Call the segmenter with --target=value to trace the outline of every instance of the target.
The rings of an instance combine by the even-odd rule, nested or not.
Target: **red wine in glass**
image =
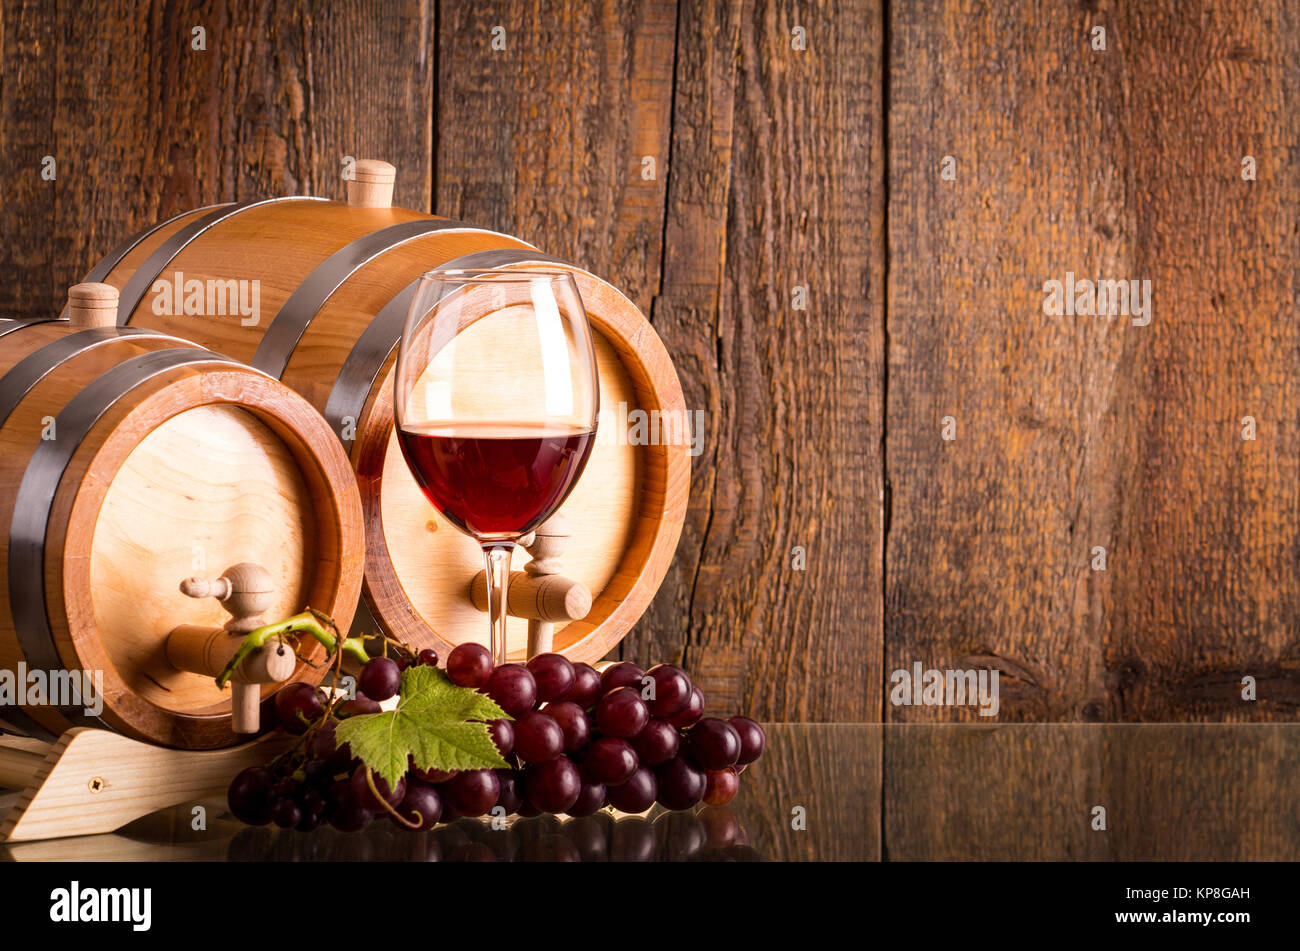
[[[487,580],[488,644],[497,665],[506,663],[509,571],[513,548],[559,509],[578,480],[593,448],[599,413],[599,379],[593,335],[573,274],[565,268],[459,268],[437,268],[423,275],[410,302],[394,373],[394,417],[403,458],[429,501],[459,530],[480,543]]]
[[[480,539],[515,538],[532,531],[556,511],[582,473],[594,442],[595,430],[574,427],[500,423],[485,423],[473,426],[404,426],[398,429],[399,443],[406,461],[429,501],[457,528]]]

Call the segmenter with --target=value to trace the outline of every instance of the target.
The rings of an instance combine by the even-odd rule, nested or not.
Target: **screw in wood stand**
[[[186,625],[173,629],[165,642],[168,661],[179,670],[216,677],[236,653],[245,635],[266,623],[262,615],[274,601],[275,593],[271,575],[259,565],[246,562],[229,567],[216,579],[189,578],[181,583],[181,592],[192,598],[216,597],[232,617],[223,627],[217,629]],[[260,730],[260,684],[283,682],[292,676],[297,666],[296,654],[284,643],[278,640],[248,655],[232,675],[232,730],[238,734],[254,734]]]
[[[512,572],[508,586],[507,607],[509,616],[529,619],[527,657],[553,650],[553,637],[556,624],[583,619],[592,608],[592,594],[582,582],[560,575],[561,561],[571,530],[568,520],[562,514],[555,514],[531,534],[521,539],[521,544],[533,557],[523,572]],[[470,588],[471,600],[479,611],[486,611],[488,607],[486,571],[480,571],[472,580]]]

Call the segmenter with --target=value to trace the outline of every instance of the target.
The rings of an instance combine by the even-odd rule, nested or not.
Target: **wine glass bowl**
[[[490,645],[496,664],[506,661],[505,612],[510,557],[517,540],[537,528],[561,506],[580,477],[594,443],[599,407],[599,386],[592,335],[577,287],[568,270],[535,269],[441,269],[428,272],[418,284],[409,309],[396,364],[394,409],[398,440],[404,459],[429,502],[456,528],[475,539],[483,549],[488,572]]]

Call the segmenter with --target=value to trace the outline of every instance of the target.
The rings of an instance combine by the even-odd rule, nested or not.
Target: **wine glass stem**
[[[486,564],[490,634],[490,650],[496,667],[507,663],[507,641],[506,634],[508,613],[507,608],[510,567],[514,544],[483,546]]]

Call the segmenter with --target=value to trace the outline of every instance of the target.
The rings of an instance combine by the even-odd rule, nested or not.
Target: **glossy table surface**
[[[1300,725],[1175,725],[1025,724],[961,725],[781,724],[768,726],[768,751],[743,774],[740,793],[729,806],[636,817],[603,813],[583,819],[515,818],[502,830],[470,818],[418,835],[377,820],[363,833],[345,834],[326,828],[307,834],[241,826],[227,814],[220,799],[203,803],[205,822],[196,823],[194,803],[153,814],[113,834],[0,846],[0,860],[264,861],[273,860],[463,861],[468,860],[800,860],[1292,860],[1300,857],[1300,813],[1293,804],[1300,785]]]

